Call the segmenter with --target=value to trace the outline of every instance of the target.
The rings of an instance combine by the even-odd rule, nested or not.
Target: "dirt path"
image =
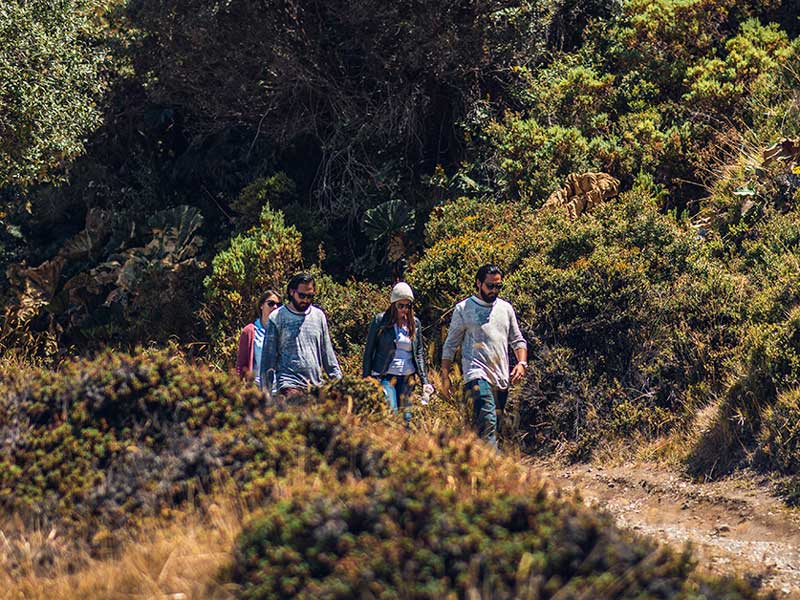
[[[692,483],[656,465],[634,465],[607,467],[588,465],[561,467],[550,464],[535,463],[536,467],[550,476],[557,485],[566,489],[578,489],[587,503],[608,510],[621,526],[654,536],[657,540],[679,545],[691,542],[703,568],[718,574],[737,573],[762,584],[765,589],[774,590],[779,598],[800,598],[800,511],[787,510],[779,500],[769,494],[765,483],[740,478],[705,484]]]

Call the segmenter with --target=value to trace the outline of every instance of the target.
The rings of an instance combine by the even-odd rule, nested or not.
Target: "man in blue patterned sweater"
[[[334,379],[342,378],[342,372],[331,343],[327,320],[324,312],[312,304],[315,296],[315,283],[312,274],[300,273],[292,277],[287,287],[287,297],[289,302],[271,313],[267,321],[260,366],[262,389],[273,390],[287,400],[304,395],[310,387],[322,385],[323,373]]]

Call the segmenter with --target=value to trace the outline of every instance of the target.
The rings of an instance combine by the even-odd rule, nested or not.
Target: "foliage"
[[[774,405],[769,407],[764,411],[762,419],[762,427],[759,437],[760,461],[784,473],[793,474],[800,472],[800,395],[797,388],[792,388],[780,394]]]
[[[4,309],[4,321],[0,331],[0,343],[20,346],[52,357],[70,342],[114,341],[123,343],[140,340],[162,341],[175,334],[186,336],[196,325],[186,307],[192,305],[199,290],[199,274],[205,265],[196,256],[203,242],[198,232],[204,220],[195,208],[183,205],[153,213],[139,228],[109,211],[93,210],[87,215],[84,229],[64,242],[54,257],[33,268],[18,263],[10,266],[7,272],[12,287],[11,296]]]
[[[109,84],[110,57],[98,23],[119,2],[115,0],[67,0],[56,5],[42,0],[31,1],[9,0],[0,7],[0,70],[3,74],[0,89],[0,186],[28,186],[35,183],[54,180],[62,175],[64,166],[85,151],[85,137],[99,126],[102,116],[99,105]]]
[[[720,389],[726,366],[738,341],[738,327],[746,313],[738,294],[742,279],[726,272],[711,259],[692,229],[659,212],[647,189],[639,188],[570,223],[560,212],[540,211],[523,218],[489,218],[514,206],[459,201],[430,220],[431,239],[453,233],[455,237],[437,240],[414,271],[422,296],[441,311],[465,294],[469,293],[476,266],[499,255],[499,264],[507,270],[505,296],[513,303],[531,345],[531,370],[520,397],[520,426],[531,449],[562,442],[579,455],[586,455],[600,439],[597,435],[625,437],[638,431],[653,436],[685,423],[711,391]],[[487,218],[472,218],[480,210]],[[474,260],[468,266],[463,262],[474,254]]]
[[[551,192],[558,188],[558,182],[572,172],[594,171],[598,168],[590,162],[590,145],[577,128],[557,126],[543,127],[533,119],[523,120],[513,115],[507,115],[504,123],[493,123],[487,129],[487,134],[496,149],[496,156],[494,160],[501,175],[497,182],[502,197],[517,199],[540,206]]]
[[[98,550],[131,534],[146,518],[168,516],[199,493],[231,480],[247,498],[256,499],[268,492],[277,479],[299,464],[311,470],[324,463],[334,470],[356,468],[365,473],[380,472],[380,454],[375,454],[345,428],[338,410],[381,416],[386,409],[382,394],[373,382],[349,378],[318,390],[308,401],[328,408],[320,411],[285,413],[272,408],[264,410],[265,397],[254,387],[242,384],[236,377],[183,361],[163,351],[127,355],[108,351],[89,361],[69,361],[58,371],[4,369],[0,410],[0,505],[5,511],[18,513],[24,523],[72,530]]]
[[[208,131],[233,123],[245,123],[262,135],[285,147],[297,147],[305,179],[312,179],[323,219],[331,219],[341,215],[357,220],[364,210],[391,197],[401,197],[417,187],[417,177],[439,162],[450,163],[454,126],[472,100],[487,91],[500,93],[510,77],[507,64],[533,64],[543,53],[550,12],[546,2],[463,0],[455,4],[440,1],[421,4],[403,0],[389,6],[376,0],[358,2],[303,0],[288,7],[281,1],[257,2],[251,0],[222,5],[205,0],[133,2],[131,18],[146,33],[140,57],[143,69],[154,75],[150,95],[159,102],[177,102],[196,115],[195,131]]]
[[[519,426],[530,450],[561,444],[575,456],[586,456],[600,440],[639,434],[656,435],[687,425],[696,409],[722,390],[748,311],[740,292],[753,284],[742,274],[725,270],[694,229],[660,213],[653,195],[663,193],[647,178],[640,178],[635,189],[572,222],[561,211],[533,211],[523,206],[463,198],[434,210],[426,231],[431,244],[410,278],[431,315],[429,323],[445,320],[450,306],[471,292],[476,266],[494,260],[507,272],[504,294],[514,305],[530,345],[530,371],[520,395]]]
[[[212,263],[212,272],[204,280],[206,307],[204,317],[217,350],[232,356],[239,330],[256,317],[256,299],[268,288],[282,293],[289,278],[300,267],[302,259],[300,252],[301,236],[294,227],[285,225],[282,213],[265,204],[260,212],[259,223],[247,231],[232,238],[228,247],[215,256]]]
[[[240,223],[245,230],[258,224],[260,214],[265,206],[279,209],[293,199],[297,192],[295,183],[282,171],[269,177],[256,179],[247,185],[231,203],[231,208],[239,214]]]
[[[318,597],[401,597],[438,598],[452,595],[462,597],[481,594],[495,598],[577,596],[616,598],[755,598],[754,593],[741,583],[712,581],[691,577],[692,564],[688,553],[673,554],[613,528],[607,517],[594,515],[571,500],[549,494],[544,484],[513,475],[515,468],[469,438],[437,438],[404,442],[389,458],[385,477],[343,481],[325,490],[312,483],[298,487],[292,497],[267,506],[242,532],[234,551],[233,579],[241,586],[241,598]]]
[[[520,255],[528,251],[527,225],[533,213],[524,204],[510,202],[496,203],[487,199],[461,197],[434,208],[426,226],[426,241],[430,246],[411,272],[408,279],[414,290],[426,324],[437,322],[455,303],[474,292],[474,278],[478,268],[485,263],[492,262],[507,270],[515,263]]]
[[[787,36],[775,23],[764,27],[756,20],[749,20],[741,23],[740,32],[726,41],[724,47],[725,57],[705,57],[687,69],[687,78],[689,82],[689,89],[684,98],[693,105],[705,111],[733,116],[748,106],[742,101],[759,85],[764,86],[775,71],[791,57],[792,53]]]
[[[351,279],[343,283],[336,282],[328,275],[320,274],[315,277],[318,296],[315,301],[327,314],[332,342],[336,351],[340,354],[340,359],[345,358],[345,362],[353,374],[360,373],[360,362],[368,325],[376,313],[382,311],[388,303],[386,293],[377,286],[368,282]]]

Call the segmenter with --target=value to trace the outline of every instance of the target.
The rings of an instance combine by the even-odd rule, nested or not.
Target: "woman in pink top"
[[[240,378],[255,381],[256,385],[260,385],[259,376],[260,372],[259,365],[261,357],[265,328],[269,315],[281,305],[281,300],[279,294],[272,290],[268,290],[259,298],[256,321],[245,326],[240,335],[237,356],[236,370]]]

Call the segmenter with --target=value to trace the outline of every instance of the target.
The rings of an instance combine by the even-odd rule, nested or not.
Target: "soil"
[[[619,525],[653,537],[658,541],[680,546],[690,542],[701,569],[720,575],[739,574],[781,598],[800,598],[800,511],[788,509],[781,500],[771,494],[769,482],[756,476],[741,476],[711,483],[695,483],[662,466],[653,464],[637,464],[614,466],[580,465],[561,466],[551,463],[536,462],[535,467],[551,478],[557,486],[567,490],[577,490],[586,503],[606,510],[612,514]]]

